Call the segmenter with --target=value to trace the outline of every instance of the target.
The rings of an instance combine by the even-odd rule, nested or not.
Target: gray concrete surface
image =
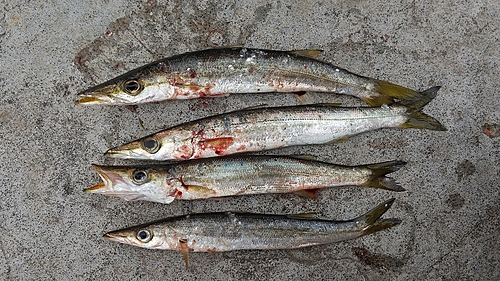
[[[97,1],[3,1],[0,7],[0,129],[2,137],[0,160],[0,280],[393,280],[496,280],[500,278],[499,166],[500,162],[498,128],[500,121],[499,83],[500,51],[500,1],[435,1],[431,4],[421,4],[417,1],[258,1]],[[437,85],[443,86],[438,96],[424,111],[440,120],[449,130],[445,132],[410,130],[383,130],[358,136],[339,144],[285,149],[269,153],[292,154],[313,154],[326,161],[352,165],[398,159],[407,160],[409,165],[393,175],[408,191],[398,194],[359,187],[323,190],[316,201],[289,195],[266,195],[191,202],[176,202],[166,205],[143,202],[126,202],[120,199],[82,193],[82,189],[98,182],[98,176],[90,167],[91,163],[126,163],[104,158],[101,154],[108,148],[179,123],[200,117],[258,104],[281,105],[298,103],[292,95],[234,95],[227,98],[158,103],[138,106],[136,113],[121,107],[79,107],[74,105],[77,92],[160,57],[222,45],[235,45],[271,49],[295,49],[318,48],[325,50],[321,58],[360,74],[390,81],[421,90]],[[191,267],[186,269],[180,253],[168,251],[152,251],[106,241],[100,236],[108,231],[173,215],[194,212],[232,210],[272,213],[295,213],[315,211],[326,217],[345,219],[355,217],[391,196],[398,198],[386,217],[400,217],[404,222],[395,228],[353,241],[289,251],[242,251],[223,253],[194,253],[190,255]],[[333,95],[311,94],[312,100],[358,104],[357,100]],[[144,129],[139,125],[138,118],[144,121]]]

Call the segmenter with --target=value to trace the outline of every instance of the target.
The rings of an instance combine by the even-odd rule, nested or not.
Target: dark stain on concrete
[[[363,263],[373,268],[380,269],[395,269],[404,266],[406,262],[404,260],[387,255],[374,253],[365,248],[359,247],[353,247],[352,250],[353,254]]]
[[[457,165],[456,170],[456,172],[458,179],[459,182],[464,178],[471,175],[475,173],[476,171],[475,165],[470,161],[468,160],[466,160]]]
[[[500,136],[500,124],[484,124],[482,127],[482,131],[488,136],[491,138],[495,138]]]
[[[445,201],[447,205],[453,209],[458,209],[462,207],[465,203],[465,199],[458,193],[454,193],[456,194],[451,194],[446,201]]]

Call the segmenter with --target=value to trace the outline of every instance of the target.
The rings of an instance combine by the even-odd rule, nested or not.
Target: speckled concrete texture
[[[67,1],[3,1],[0,7],[0,128],[2,139],[0,158],[0,280],[496,280],[500,279],[500,221],[500,139],[499,135],[500,1],[433,1],[430,5],[408,0],[388,1],[193,1]],[[138,106],[135,112],[123,107],[75,106],[76,93],[157,58],[211,47],[236,45],[268,49],[324,49],[320,58],[360,74],[389,81],[419,90],[438,85],[443,86],[436,99],[423,110],[438,119],[449,129],[445,132],[389,129],[359,135],[344,143],[307,147],[298,147],[266,152],[272,154],[313,154],[321,160],[342,164],[355,165],[398,159],[408,161],[407,166],[392,175],[408,190],[402,193],[352,187],[322,190],[317,201],[292,195],[265,195],[186,202],[176,201],[169,205],[127,201],[81,192],[100,180],[89,164],[117,164],[134,163],[103,158],[106,149],[180,123],[202,117],[259,104],[278,105],[298,104],[292,94],[234,95],[224,98],[156,103]],[[295,250],[190,253],[191,268],[186,269],[180,253],[171,251],[153,251],[107,241],[101,237],[105,232],[170,216],[195,212],[235,210],[265,213],[287,213],[318,212],[321,216],[338,219],[354,218],[390,197],[396,197],[395,206],[384,216],[401,218],[403,222],[397,227],[356,240]],[[356,99],[343,96],[310,93],[313,102],[339,102],[350,105],[361,105]]]

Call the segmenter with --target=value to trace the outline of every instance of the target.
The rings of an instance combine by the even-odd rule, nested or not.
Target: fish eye
[[[153,236],[151,232],[149,230],[145,229],[140,229],[136,234],[136,238],[140,241],[144,243],[145,243],[149,242],[152,238]]]
[[[147,172],[142,170],[137,170],[132,173],[132,181],[137,184],[141,184],[145,183],[149,181],[149,177]]]
[[[147,151],[152,154],[155,153],[159,150],[160,146],[157,140],[156,140],[152,138],[148,138],[144,140],[143,139],[142,144],[143,148]]]
[[[130,80],[127,80],[123,85],[123,90],[129,94],[134,95],[135,95],[139,94],[142,90],[143,89],[142,85],[138,80],[134,79]]]

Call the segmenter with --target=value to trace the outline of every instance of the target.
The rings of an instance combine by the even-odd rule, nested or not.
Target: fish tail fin
[[[375,80],[376,86],[377,84],[379,96],[375,97],[367,98],[363,99],[366,103],[372,106],[380,106],[384,104],[388,105],[394,103],[393,99],[412,99],[417,98],[420,94],[418,92],[402,86],[388,82],[380,80]]]
[[[397,161],[391,161],[380,163],[378,163],[362,166],[371,170],[372,174],[369,179],[362,185],[368,187],[380,188],[382,189],[400,192],[406,190],[398,184],[393,178],[385,176],[388,174],[396,171],[403,167],[407,162],[395,160]]]
[[[381,204],[369,211],[365,214],[355,219],[354,222],[359,223],[363,227],[361,235],[362,236],[368,235],[372,233],[398,225],[401,221],[398,219],[379,219],[392,205],[395,199],[393,198]]]
[[[402,220],[398,219],[392,218],[390,219],[382,219],[378,220],[372,225],[367,229],[363,231],[362,236],[364,236],[389,228],[393,227],[400,224]]]
[[[417,98],[413,99],[409,99],[400,101],[399,104],[404,106],[408,109],[409,119],[403,124],[399,127],[406,128],[414,128],[431,130],[440,131],[445,131],[447,130],[439,121],[432,117],[426,114],[421,112],[422,108],[435,98],[437,93],[441,87],[440,86],[436,86],[422,92],[420,94]]]

